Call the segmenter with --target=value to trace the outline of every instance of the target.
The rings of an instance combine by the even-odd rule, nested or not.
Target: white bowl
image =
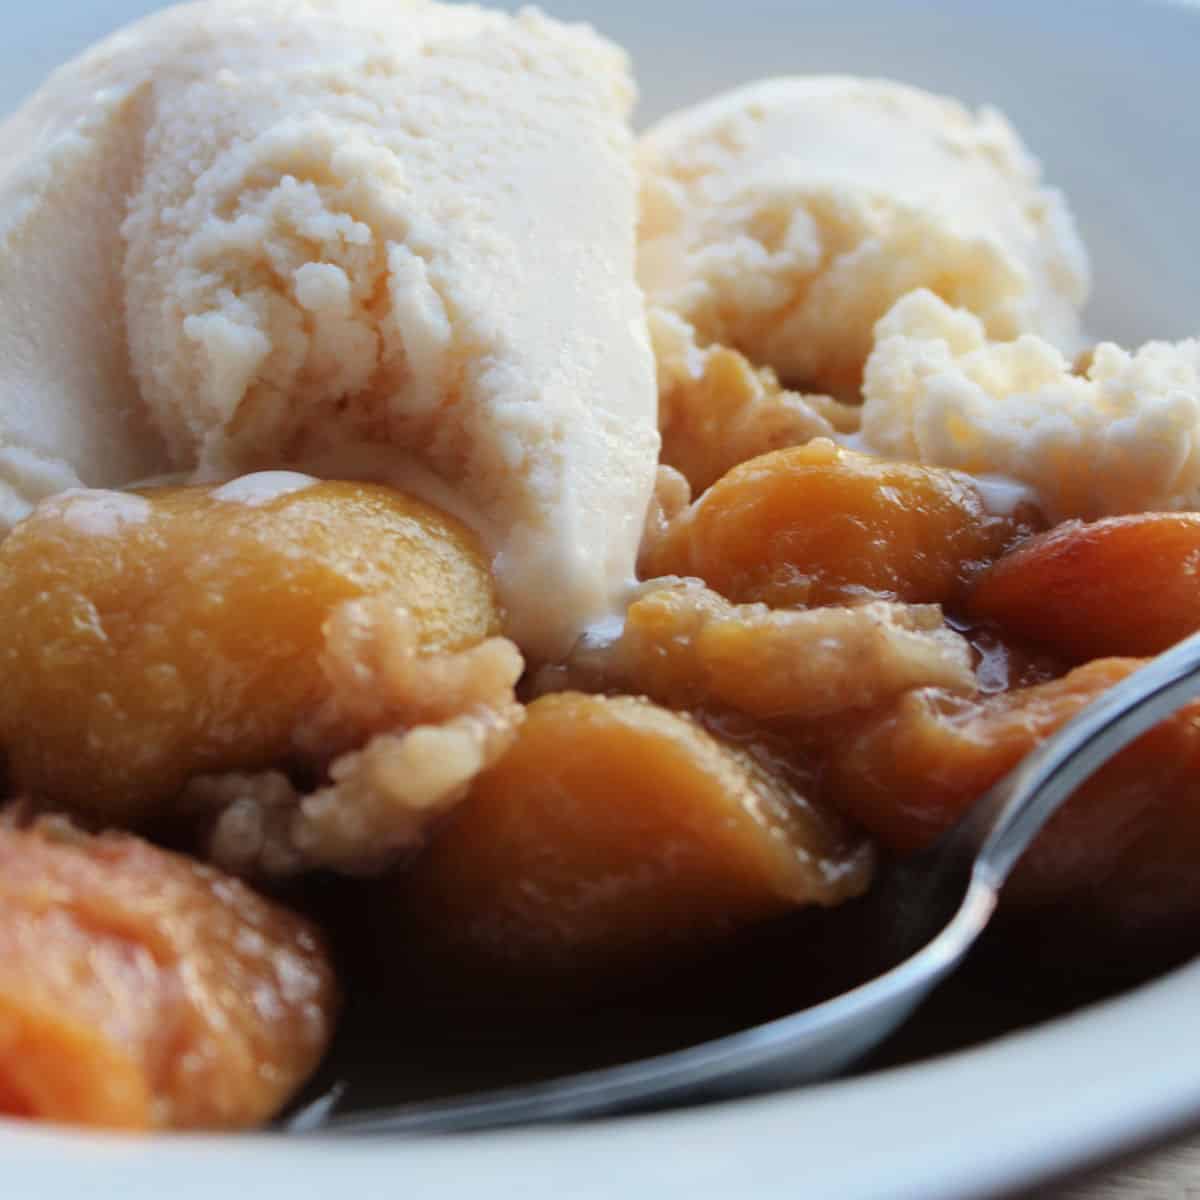
[[[518,1191],[524,1200],[679,1194],[698,1200],[738,1196],[961,1197],[1025,1186],[1159,1137],[1200,1117],[1200,1067],[1191,1053],[1200,998],[1200,963],[1118,998],[1040,1027],[910,1066],[774,1096],[678,1113],[452,1140],[350,1143],[253,1138],[100,1139],[0,1122],[4,1195],[62,1200],[88,1188],[123,1196],[186,1199],[249,1192],[259,1200],[404,1194],[431,1197]],[[590,20],[632,49],[643,85],[645,118],[746,79],[788,72],[831,71],[889,76],[1006,110],[1046,164],[1049,178],[1068,192],[1093,254],[1097,284],[1089,321],[1095,333],[1129,341],[1194,334],[1200,329],[1200,246],[1194,206],[1200,187],[1200,9],[1192,5],[1115,0],[1072,3],[1025,0],[546,0],[552,13]],[[157,6],[148,0],[43,0],[7,11],[0,55],[0,112],[14,105],[51,67],[109,29]]]

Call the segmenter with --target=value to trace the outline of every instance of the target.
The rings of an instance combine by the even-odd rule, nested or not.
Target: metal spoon
[[[1129,743],[1200,694],[1200,633],[1148,663],[1084,710],[978,801],[958,825],[929,850],[889,866],[866,898],[821,917],[835,933],[868,952],[869,962],[862,985],[786,1017],[686,1049],[627,1064],[530,1085],[329,1120],[330,1103],[320,1101],[300,1113],[288,1127],[294,1132],[384,1135],[446,1133],[595,1116],[743,1095],[815,1081],[844,1069],[895,1031],[964,957],[994,914],[1001,886],[1038,832],[1078,787]]]

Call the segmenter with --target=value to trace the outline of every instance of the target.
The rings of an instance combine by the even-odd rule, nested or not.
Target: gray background
[[[996,103],[1010,115],[1047,166],[1048,178],[1068,191],[1096,265],[1096,288],[1089,321],[1096,334],[1132,340],[1200,334],[1200,8],[1141,0],[721,0],[547,0],[542,6],[557,16],[587,19],[632,49],[643,94],[641,121],[740,81],[778,73],[830,71],[893,76],[977,103]],[[6,15],[0,57],[0,112],[15,105],[50,69],[107,31],[160,5],[148,0],[24,0]]]

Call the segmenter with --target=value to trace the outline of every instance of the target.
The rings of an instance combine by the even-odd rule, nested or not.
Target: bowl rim
[[[151,1138],[69,1131],[0,1119],[0,1160],[12,1195],[75,1200],[83,1179],[130,1200],[161,1200],[166,1182],[174,1200],[210,1200],[219,1188],[255,1189],[257,1200],[302,1200],[343,1191],[367,1198],[406,1189],[429,1200],[516,1185],[528,1200],[688,1193],[689,1200],[726,1200],[747,1190],[765,1198],[797,1195],[955,1200],[1030,1187],[1160,1141],[1200,1120],[1200,1071],[1182,1039],[1200,1009],[1200,958],[1158,979],[1072,1014],[962,1050],[842,1080],[697,1108],[579,1124],[448,1137],[350,1141],[319,1137],[168,1135]],[[1131,8],[1200,10],[1200,0],[1127,0]]]
[[[470,1190],[517,1184],[526,1200],[603,1197],[686,1192],[694,1200],[726,1200],[752,1182],[756,1197],[792,1197],[800,1184],[809,1195],[913,1197],[935,1200],[989,1195],[1037,1184],[1163,1139],[1200,1117],[1200,1070],[1180,1046],[1179,1030],[1190,1024],[1200,999],[1200,959],[1148,984],[1073,1014],[975,1047],[906,1066],[771,1095],[658,1114],[561,1126],[435,1138],[342,1140],[325,1137],[170,1135],[153,1138],[70,1132],[0,1120],[0,1156],[15,1194],[60,1200],[75,1196],[83,1173],[100,1186],[118,1183],[128,1200],[160,1196],[165,1176],[178,1199],[209,1198],[220,1188],[254,1188],[257,1200],[301,1200],[334,1192],[371,1196],[400,1184],[424,1198],[457,1197]]]

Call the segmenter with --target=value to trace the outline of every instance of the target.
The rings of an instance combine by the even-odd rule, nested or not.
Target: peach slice
[[[1159,653],[1200,628],[1200,513],[1168,513],[1118,517],[1090,523],[1069,522],[1010,551],[978,579],[968,602],[972,617],[993,621],[1006,633],[1051,649],[1074,663],[1107,656],[1149,656]]]
[[[948,470],[878,460],[822,440],[767,454],[736,467],[710,488],[666,531],[644,564],[648,575],[696,576],[735,603],[761,601],[776,607],[854,603],[870,595],[915,603],[947,603],[959,598],[967,579],[1014,540],[1021,525],[1016,519],[989,514],[979,490],[968,477]]]
[[[702,364],[696,376],[675,379],[660,398],[660,423],[663,442],[661,461],[680,472],[698,495],[739,464],[777,449],[806,444],[816,437],[832,435],[836,426],[857,425],[858,410],[827,397],[802,395],[784,390],[771,370],[755,370],[744,356],[726,347],[713,347],[698,353]]]
[[[1099,912],[1112,924],[1134,929],[1200,918],[1200,890],[1195,885],[1200,866],[1200,706],[1197,702],[1151,731],[1100,771],[1049,824],[1017,869],[1007,894],[1018,905],[1070,905]],[[1108,659],[1081,666],[1062,679],[984,699],[962,698],[934,688],[914,691],[834,745],[824,795],[892,849],[909,852],[928,844],[1043,740],[1141,664],[1137,660]]]
[[[937,685],[957,691],[975,690],[969,645],[959,634],[947,627],[938,606],[903,605],[878,601],[851,607],[834,606],[800,611],[771,609],[761,604],[734,605],[692,580],[654,589],[630,605],[621,638],[597,655],[601,684],[607,671],[613,684],[676,708],[705,707],[738,712],[766,721],[798,722],[825,719],[850,710],[875,708],[914,686]]]
[[[316,483],[266,499],[249,489],[182,488],[135,494],[76,491],[46,502],[0,544],[0,680],[0,744],[7,753],[12,787],[90,817],[125,825],[154,815],[194,774],[276,767],[295,755],[300,734],[330,690],[321,660],[329,618],[348,601],[375,599],[409,614],[421,652],[456,651],[479,642],[498,628],[499,615],[489,569],[472,534],[451,518],[394,490],[365,484]]]
[[[332,970],[318,934],[305,922],[213,870],[125,835],[86,836],[58,822],[44,821],[29,829],[0,826],[0,1114],[121,1129],[230,1129],[254,1126],[272,1117],[313,1070],[331,1039],[337,999]]]
[[[552,980],[551,991],[581,979],[612,978],[666,961],[679,951],[713,943],[736,929],[811,904],[834,905],[863,891],[870,878],[870,857],[863,843],[743,750],[721,742],[689,718],[636,698],[557,693],[532,703],[515,745],[499,763],[477,780],[474,789],[407,875],[398,878],[395,910],[422,954],[433,954],[457,978],[465,968],[483,972],[486,979]]]

